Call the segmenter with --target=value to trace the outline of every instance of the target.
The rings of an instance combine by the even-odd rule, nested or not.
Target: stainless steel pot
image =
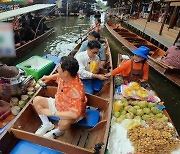
[[[33,77],[34,76],[28,76],[27,78],[25,71],[21,69],[18,69],[18,73],[17,76],[16,76],[12,78],[8,78],[0,77],[0,96],[3,100],[4,97],[5,100],[9,100],[12,96],[20,96],[20,95],[25,93],[28,86],[32,83]]]

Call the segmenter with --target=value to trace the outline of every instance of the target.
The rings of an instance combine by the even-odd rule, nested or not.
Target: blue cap
[[[148,59],[148,55],[150,51],[151,50],[147,47],[145,46],[141,46],[135,50],[131,50],[132,53],[138,56],[142,57],[146,59]]]

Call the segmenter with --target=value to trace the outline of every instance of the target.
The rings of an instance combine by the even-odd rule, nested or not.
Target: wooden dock
[[[151,41],[151,38],[153,42],[153,39],[158,42],[159,42],[159,44],[158,46],[162,45],[168,48],[173,45],[174,42],[180,30],[180,28],[168,29],[168,25],[165,24],[164,29],[163,27],[162,35],[159,35],[160,28],[162,23],[155,22],[153,21],[149,22],[148,21],[146,25],[146,19],[139,19],[133,20],[135,19],[131,19],[125,22],[127,25],[136,29],[145,35],[148,35],[150,38]]]

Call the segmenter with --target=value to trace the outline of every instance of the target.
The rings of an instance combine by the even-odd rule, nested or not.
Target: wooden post
[[[153,1],[151,8],[151,9],[148,16],[147,21],[148,22],[150,22],[151,18],[154,5],[154,3]]]
[[[169,1],[166,5],[164,18],[163,19],[161,27],[159,33],[159,35],[162,35],[163,28],[165,23],[165,21],[167,17],[167,16],[169,9],[170,3]]]
[[[178,10],[176,5],[173,11],[173,13],[170,20],[169,27],[169,28],[173,28],[174,27],[176,23],[176,19],[178,12],[177,13]]]
[[[68,17],[68,10],[69,12],[68,7],[69,7],[68,2],[69,4],[68,0],[67,0],[66,9],[66,14]]]
[[[180,30],[173,44],[174,46],[175,44],[180,37]]]
[[[141,6],[141,3],[139,1],[138,6],[137,10],[138,8],[137,13],[137,19],[139,19],[140,10]]]
[[[133,6],[134,0],[132,0],[132,2],[130,10],[130,16],[133,12],[131,11],[133,10]]]

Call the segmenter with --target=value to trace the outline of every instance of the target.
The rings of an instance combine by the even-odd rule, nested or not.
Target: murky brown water
[[[29,53],[16,62],[17,63],[26,59],[32,56],[33,55],[37,55],[41,56],[48,53],[52,54],[60,57],[69,53],[74,47],[76,45],[75,42],[83,33],[85,33],[90,24],[94,23],[94,18],[92,17],[83,19],[79,19],[76,17],[62,17],[60,20],[50,23],[49,26],[53,26],[56,28],[56,32],[36,47]],[[157,93],[159,96],[165,103],[167,110],[171,117],[179,133],[180,133],[180,119],[177,117],[180,117],[180,88],[174,85],[152,69],[150,69],[150,78],[149,80],[152,87]],[[117,54],[120,53],[124,53],[126,52],[121,49],[122,45],[105,29],[104,29],[103,33],[105,37],[107,37],[109,42],[112,54],[113,60],[113,65],[116,66],[117,58]],[[103,23],[104,22],[104,18],[102,18]]]

